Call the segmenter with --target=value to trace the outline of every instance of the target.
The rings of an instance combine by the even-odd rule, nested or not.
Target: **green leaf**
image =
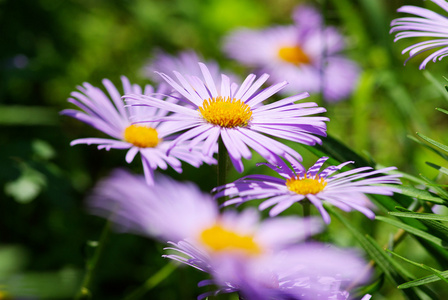
[[[417,213],[413,212],[401,207],[396,207],[396,209],[403,213],[411,214],[426,215],[427,218],[420,218],[422,223],[429,228],[433,235],[435,235],[439,237],[444,241],[448,241],[448,227],[438,221],[435,217],[440,218],[447,218],[447,221],[448,220],[447,216],[443,216],[431,213]],[[446,250],[442,250],[445,252],[445,256],[448,254]]]
[[[442,167],[437,165],[430,162],[426,162],[426,164],[436,169],[440,172],[446,175],[448,175],[448,168]]]
[[[428,233],[424,231],[411,226],[399,221],[388,218],[387,218],[380,216],[376,216],[375,219],[379,220],[397,227],[402,229],[416,236],[418,236],[431,242],[439,246],[444,248],[448,245],[440,238]]]
[[[416,134],[421,138],[429,143],[442,150],[446,152],[448,152],[448,146],[447,146],[436,141],[424,135],[417,132]]]
[[[448,114],[448,111],[444,109],[438,108],[435,109],[446,114]],[[447,86],[445,86],[445,89],[447,89]]]
[[[448,100],[448,94],[444,88],[442,87],[442,83],[441,83],[427,70],[422,70],[423,74],[425,77],[434,87],[435,88],[440,91],[441,95],[446,99],[444,100]]]
[[[410,218],[420,219],[433,220],[444,221],[448,221],[448,216],[439,215],[435,214],[427,213],[417,213],[413,212],[409,213],[405,212],[389,212],[390,215],[399,217]]]
[[[448,283],[448,279],[444,278],[441,274],[440,276],[441,271],[438,270],[423,264],[415,262],[397,254],[387,249],[385,250],[388,251],[388,252],[413,265],[423,269],[429,271],[433,273],[437,276],[442,280]]]
[[[425,143],[424,143],[416,138],[412,136],[408,135],[407,137],[412,140],[424,147],[430,150],[446,160],[448,160],[448,155],[447,155]]]
[[[433,196],[430,192],[412,187],[408,186],[393,185],[393,187],[400,189],[402,194],[422,200],[423,200],[438,204],[446,204],[448,201],[436,196]]]
[[[436,275],[431,275],[427,276],[414,280],[404,283],[398,286],[399,289],[405,289],[419,286],[434,282],[440,280],[440,276],[445,277],[443,278],[448,278],[448,270],[445,270]]]
[[[420,176],[427,184],[427,185],[431,186],[431,187],[439,196],[444,198],[444,199],[448,200],[448,192],[438,184],[432,180],[420,174]]]

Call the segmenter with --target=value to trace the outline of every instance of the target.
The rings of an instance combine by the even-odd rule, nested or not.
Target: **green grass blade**
[[[410,212],[412,213],[400,212],[389,212],[390,215],[399,217],[410,218],[420,219],[431,220],[444,221],[448,221],[448,216],[439,215],[435,214],[427,213],[418,213]]]
[[[441,197],[444,199],[448,200],[448,193],[443,187],[432,180],[431,180],[423,175],[420,174],[420,176],[426,183],[428,185]]]
[[[422,70],[423,74],[425,77],[434,87],[435,88],[440,91],[441,95],[448,101],[448,94],[444,87],[443,88],[443,84],[438,81],[428,70]]]
[[[413,265],[423,269],[431,272],[442,280],[448,283],[448,279],[445,278],[441,275],[440,275],[442,272],[438,270],[423,264],[415,262],[397,254],[387,249],[386,250],[386,251],[399,258]]]
[[[448,175],[448,168],[447,168],[440,166],[437,165],[430,162],[426,162],[426,164],[436,169],[440,172],[446,175]]]
[[[402,229],[416,236],[418,236],[439,246],[444,248],[448,245],[440,238],[435,236],[424,231],[411,226],[399,221],[380,216],[376,216],[375,219],[392,225]]]
[[[448,155],[436,149],[412,136],[408,135],[407,137],[412,140],[424,147],[430,150],[438,155],[448,161]]]
[[[448,146],[447,146],[436,141],[424,135],[417,132],[416,134],[421,138],[429,143],[442,150],[446,152],[448,152]]]
[[[448,114],[448,111],[444,109],[438,108],[435,109],[446,114]],[[448,93],[448,89],[446,85],[445,88],[445,90],[446,88]]]
[[[433,196],[430,192],[412,187],[408,186],[393,185],[395,186],[393,187],[400,189],[402,194],[422,200],[423,200],[437,204],[445,204],[448,202],[447,201],[439,197],[435,196]]]
[[[414,280],[404,283],[398,286],[399,289],[405,289],[419,286],[434,282],[441,280],[440,277],[441,276],[445,278],[448,278],[448,270],[440,272],[436,275],[431,275],[427,276]]]

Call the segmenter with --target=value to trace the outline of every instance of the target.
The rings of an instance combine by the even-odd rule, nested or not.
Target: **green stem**
[[[217,170],[218,180],[217,184],[219,186],[223,185],[227,183],[226,178],[227,163],[228,155],[227,150],[223,142],[221,137],[220,136],[218,143],[218,166]]]
[[[310,202],[308,200],[304,200],[300,202],[302,204],[303,214],[304,217],[309,217],[310,215]]]
[[[128,300],[132,300],[141,298],[147,292],[156,286],[165,279],[177,268],[177,264],[175,262],[171,262],[167,264],[156,273],[145,281],[143,285],[142,285],[136,289],[126,297],[123,299]]]
[[[91,293],[89,289],[100,257],[103,252],[104,246],[110,232],[111,223],[109,219],[105,224],[101,233],[99,241],[95,244],[96,248],[92,257],[92,258],[88,259],[86,265],[86,272],[81,286],[78,292],[75,297],[76,300],[89,298],[91,297]]]

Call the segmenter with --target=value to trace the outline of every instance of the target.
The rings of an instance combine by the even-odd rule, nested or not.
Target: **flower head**
[[[288,80],[289,84],[282,92],[289,94],[305,91],[312,93],[318,93],[322,91],[326,101],[337,101],[346,98],[354,89],[359,74],[358,65],[338,53],[345,48],[343,38],[334,27],[324,27],[322,18],[318,11],[309,6],[300,6],[294,12],[294,25],[273,27],[262,30],[244,29],[235,30],[225,40],[224,51],[231,57],[249,66],[256,68],[258,72],[271,74],[272,81]]]
[[[323,202],[327,202],[345,211],[358,210],[370,218],[374,218],[374,214],[368,207],[368,203],[364,194],[372,194],[391,195],[399,189],[388,186],[379,186],[375,184],[399,184],[398,175],[377,175],[395,169],[391,167],[373,171],[371,167],[362,167],[336,174],[334,173],[353,161],[349,161],[336,166],[330,166],[319,172],[322,166],[329,157],[322,157],[307,171],[297,162],[292,164],[291,168],[284,163],[278,165],[264,164],[279,174],[283,179],[265,175],[250,175],[242,178],[230,184],[215,188],[215,197],[228,196],[232,199],[226,201],[224,205],[238,204],[255,199],[267,199],[259,205],[259,209],[263,210],[269,207],[274,206],[270,211],[270,216],[276,216],[296,202],[308,200],[317,208],[326,223],[330,223],[330,217],[324,208]]]
[[[427,63],[432,60],[434,62],[443,58],[448,55],[448,21],[447,17],[434,12],[428,9],[415,6],[406,5],[399,8],[397,11],[414,15],[413,17],[406,17],[394,19],[391,23],[392,29],[391,27],[390,33],[394,33],[398,32],[395,37],[395,41],[405,38],[412,38],[416,37],[433,38],[426,41],[420,42],[406,48],[402,52],[402,54],[409,52],[409,57],[405,62],[421,53],[434,49],[438,49],[425,58],[418,68],[420,69],[424,69]],[[444,0],[430,0],[447,12],[448,12],[448,3]]]
[[[356,252],[332,248],[326,245],[314,243],[303,243],[304,239],[322,230],[322,223],[317,218],[280,217],[261,220],[257,210],[247,209],[240,213],[230,210],[219,214],[217,204],[210,195],[202,193],[194,184],[177,182],[167,177],[159,175],[155,176],[155,185],[151,187],[146,184],[142,176],[133,175],[123,170],[116,170],[112,175],[99,183],[94,189],[87,202],[91,213],[110,218],[118,229],[122,231],[132,232],[159,239],[170,244],[164,256],[203,271],[211,275],[213,279],[200,282],[200,286],[215,285],[217,290],[202,294],[199,299],[215,294],[237,292],[246,300],[291,299],[347,299],[348,293],[342,289],[358,275],[365,263]]]
[[[111,219],[121,231],[126,231],[157,238],[165,242],[169,241],[176,242],[185,239],[193,241],[210,253],[220,253],[224,251],[252,254],[259,254],[268,249],[280,248],[284,245],[306,238],[309,234],[319,232],[322,228],[318,219],[307,220],[293,217],[274,219],[260,223],[259,213],[255,210],[249,209],[241,213],[230,211],[219,214],[218,205],[211,195],[204,193],[193,183],[183,182],[178,182],[168,177],[158,174],[155,178],[155,186],[148,186],[142,176],[134,175],[126,171],[119,169],[97,184],[87,202],[90,212]]]
[[[172,140],[170,127],[160,122],[154,122],[149,125],[133,124],[143,118],[166,116],[169,112],[161,109],[146,107],[133,107],[126,109],[120,93],[109,80],[104,79],[103,83],[110,96],[110,98],[100,89],[87,83],[71,94],[73,98],[67,100],[79,107],[82,111],[71,109],[64,110],[60,113],[77,119],[109,135],[112,138],[83,138],[72,141],[70,145],[85,144],[97,144],[99,149],[127,149],[126,159],[128,163],[132,162],[136,154],[140,152],[144,171],[148,184],[153,184],[153,170],[158,168],[165,169],[169,165],[178,172],[182,172],[180,159],[196,167],[200,166],[203,162],[214,163],[214,159],[203,155],[194,147],[187,147],[181,143],[171,150],[169,155],[165,154]],[[137,85],[132,85],[124,75],[122,79],[124,92],[138,94],[154,94],[154,88],[147,84],[144,89]],[[161,85],[158,92],[162,93],[166,90],[167,86]],[[167,100],[158,98],[162,101],[173,101],[173,99]],[[212,153],[217,149],[211,149]]]
[[[309,94],[303,93],[268,104],[262,103],[286,86],[286,82],[279,83],[258,92],[258,90],[270,76],[264,73],[257,81],[254,74],[249,75],[239,87],[223,74],[220,84],[215,82],[207,67],[200,62],[203,79],[195,76],[185,75],[175,72],[176,80],[165,74],[159,74],[192,106],[187,107],[163,100],[157,97],[147,95],[131,94],[125,95],[126,101],[132,105],[144,105],[174,112],[176,113],[165,118],[146,120],[150,122],[163,120],[170,124],[171,132],[182,132],[172,143],[171,147],[184,142],[192,147],[203,141],[202,150],[205,156],[212,155],[220,136],[237,171],[243,172],[242,158],[251,159],[251,153],[249,147],[253,149],[268,161],[275,164],[280,157],[288,158],[293,157],[301,161],[301,156],[294,150],[268,136],[272,136],[309,145],[313,145],[322,141],[313,134],[325,135],[328,118],[319,116],[309,116],[326,111],[315,103],[308,102],[297,104],[296,101],[306,98]]]

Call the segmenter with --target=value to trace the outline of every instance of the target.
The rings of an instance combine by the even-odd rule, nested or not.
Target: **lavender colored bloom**
[[[238,204],[255,199],[267,199],[259,205],[260,211],[273,206],[269,213],[271,217],[276,216],[296,202],[308,200],[317,208],[326,224],[330,223],[330,217],[323,205],[324,201],[346,211],[357,210],[373,219],[375,215],[366,205],[364,194],[371,194],[390,195],[401,190],[388,186],[376,186],[376,184],[400,184],[399,174],[375,176],[397,168],[391,167],[373,171],[371,167],[362,167],[336,174],[334,173],[354,161],[349,161],[336,166],[330,166],[319,172],[322,166],[329,157],[321,157],[307,172],[298,162],[292,163],[291,168],[283,162],[278,165],[264,164],[279,174],[283,179],[266,175],[249,175],[229,184],[215,188],[215,197],[227,196],[231,199],[226,201],[224,205]]]
[[[125,94],[126,101],[131,105],[146,105],[177,113],[163,118],[146,119],[147,122],[164,121],[171,126],[170,132],[183,132],[172,143],[171,148],[182,142],[188,143],[192,148],[203,141],[202,150],[204,155],[211,156],[220,136],[237,171],[242,172],[243,168],[242,158],[251,159],[250,147],[271,163],[276,163],[280,157],[291,158],[301,160],[301,156],[293,149],[275,140],[267,135],[293,141],[304,144],[313,145],[322,141],[312,134],[325,136],[328,118],[311,115],[325,112],[325,109],[310,102],[297,104],[294,102],[308,97],[308,93],[303,93],[268,104],[264,105],[263,102],[286,86],[286,82],[279,83],[258,92],[262,84],[268,79],[269,75],[264,74],[257,81],[254,74],[249,75],[240,86],[231,82],[227,76],[222,75],[221,84],[216,84],[208,69],[204,64],[199,63],[204,80],[195,76],[183,75],[174,71],[177,81],[165,74],[159,74],[192,106],[187,108],[171,102],[161,100],[158,96],[153,96],[134,94]]]
[[[443,16],[428,9],[415,6],[406,5],[399,8],[397,11],[414,15],[414,17],[406,17],[395,19],[391,22],[392,29],[391,27],[390,33],[398,32],[395,37],[395,41],[405,38],[423,37],[433,39],[417,43],[404,49],[401,54],[409,52],[409,57],[405,62],[421,53],[431,50],[441,48],[432,53],[420,63],[419,70],[424,69],[429,61],[435,62],[443,58],[448,55],[448,20],[447,16]],[[448,3],[444,0],[430,0],[443,9],[448,13]]]
[[[172,139],[170,128],[161,122],[155,122],[148,126],[135,125],[131,123],[145,118],[166,116],[169,112],[161,109],[146,107],[133,107],[126,110],[125,105],[118,90],[108,79],[104,79],[103,83],[110,96],[110,98],[100,89],[87,83],[82,86],[78,87],[79,91],[72,92],[68,101],[79,107],[82,111],[71,109],[64,110],[60,113],[77,119],[107,134],[113,138],[83,138],[72,141],[69,145],[86,144],[97,144],[99,149],[127,149],[126,159],[128,163],[132,162],[137,153],[140,153],[147,184],[153,184],[153,170],[158,168],[165,169],[169,165],[178,172],[182,172],[180,159],[196,167],[200,166],[203,162],[210,163],[216,162],[213,158],[204,156],[194,147],[187,147],[180,142],[171,150],[169,155],[166,154]],[[123,89],[125,93],[144,94],[154,94],[154,88],[147,84],[143,90],[139,85],[132,85],[126,77],[122,76]],[[161,85],[158,92],[162,93],[166,90],[167,86]],[[172,99],[167,100],[160,98],[161,101],[177,102]],[[210,154],[217,149],[210,149]]]
[[[235,211],[226,211],[220,214],[216,203],[211,195],[202,193],[194,184],[177,182],[164,176],[159,175],[155,176],[155,186],[149,187],[142,176],[136,176],[122,170],[117,170],[108,178],[98,183],[88,201],[88,208],[95,214],[110,218],[118,229],[157,238],[170,244],[165,257],[178,261],[210,274],[213,279],[200,282],[200,286],[215,284],[218,290],[202,294],[198,299],[202,299],[212,294],[238,292],[245,300],[258,299],[326,299],[347,299],[348,293],[342,289],[361,273],[364,262],[355,251],[339,250],[315,243],[295,244],[322,230],[321,220],[315,218],[279,217],[261,221],[258,211],[250,208],[239,213]]]
[[[356,63],[338,53],[345,48],[343,38],[334,27],[325,27],[320,13],[310,6],[300,6],[294,12],[295,25],[271,27],[263,30],[241,29],[236,30],[227,37],[224,43],[224,51],[231,57],[249,66],[254,67],[261,73],[269,73],[273,82],[287,80],[290,84],[281,92],[290,94],[305,91],[312,93],[318,93],[322,91],[325,99],[329,101],[337,101],[347,98],[355,88],[359,73],[359,69]]]
[[[264,254],[259,256],[241,257],[230,256],[226,255],[211,257],[187,241],[182,241],[166,249],[173,253],[165,256],[193,267],[211,275],[213,279],[201,281],[198,286],[215,285],[217,290],[204,293],[197,298],[202,299],[217,294],[236,292],[240,294],[241,299],[250,300],[292,299],[303,300],[319,300],[348,299],[349,293],[343,288],[356,279],[360,284],[368,278],[367,273],[363,279],[359,277],[365,267],[365,263],[358,253],[352,250],[343,250],[317,243],[305,243]]]
[[[155,186],[148,186],[143,177],[119,169],[115,171],[107,178],[99,182],[88,199],[87,204],[91,212],[97,215],[110,218],[120,231],[131,232],[151,237],[155,237],[165,242],[177,242],[184,239],[188,239],[197,243],[204,249],[209,249],[204,245],[203,240],[213,243],[220,242],[202,235],[206,232],[225,235],[231,231],[239,232],[243,235],[251,235],[260,247],[272,249],[280,248],[284,245],[303,239],[312,234],[320,231],[322,227],[319,220],[315,219],[306,220],[294,217],[272,219],[261,223],[258,211],[250,209],[240,213],[229,211],[219,214],[218,205],[211,195],[204,193],[194,184],[178,182],[168,177],[158,174],[155,178]],[[212,246],[220,248],[219,243]]]
[[[161,50],[156,51],[154,56],[144,67],[144,75],[152,80],[156,82],[163,82],[163,79],[156,73],[163,73],[168,74],[174,71],[176,71],[182,74],[188,74],[199,77],[203,74],[200,69],[198,63],[205,60],[194,51],[192,50],[183,51],[174,56],[166,53]],[[211,60],[205,62],[205,64],[209,70],[214,81],[219,81],[221,77],[220,67],[216,61]],[[229,76],[232,81],[238,80],[236,76],[232,74]]]

